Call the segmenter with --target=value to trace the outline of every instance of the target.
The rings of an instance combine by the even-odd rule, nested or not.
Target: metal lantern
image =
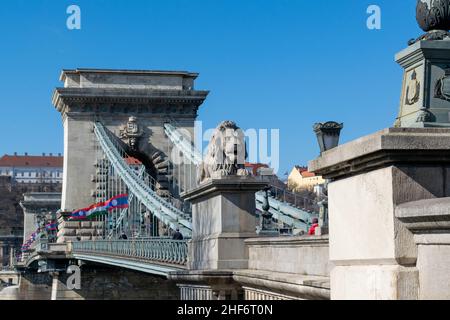
[[[342,123],[340,124],[336,122],[327,122],[325,123],[318,123],[314,125],[314,131],[317,137],[320,148],[321,154],[326,151],[337,147],[339,143],[340,133],[344,126]]]

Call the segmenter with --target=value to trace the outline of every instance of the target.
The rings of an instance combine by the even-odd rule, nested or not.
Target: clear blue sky
[[[183,70],[200,72],[196,88],[211,90],[211,94],[200,111],[200,117],[206,127],[214,127],[223,119],[235,120],[242,128],[279,128],[281,136],[281,174],[296,164],[305,164],[319,153],[312,129],[313,122],[330,120],[342,121],[346,125],[341,137],[344,142],[392,125],[398,110],[402,71],[394,61],[394,54],[405,47],[408,40],[422,33],[415,23],[415,1],[374,0],[313,0],[157,0],[3,0],[0,10],[0,56],[1,74],[0,81],[2,126],[0,153],[26,152],[37,154],[44,152],[63,152],[63,135],[61,119],[51,104],[52,89],[60,84],[58,80],[61,69],[78,67]],[[80,5],[82,12],[82,31],[69,31],[66,27],[66,8],[71,4]],[[371,31],[366,28],[366,9],[372,3],[382,8],[382,31]]]

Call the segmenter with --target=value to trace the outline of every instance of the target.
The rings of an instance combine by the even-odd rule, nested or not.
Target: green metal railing
[[[73,253],[94,254],[98,254],[139,260],[151,262],[157,262],[180,265],[186,265],[188,251],[187,240],[178,241],[167,238],[142,238],[144,239],[122,240],[114,240],[86,241],[74,242],[72,249]]]

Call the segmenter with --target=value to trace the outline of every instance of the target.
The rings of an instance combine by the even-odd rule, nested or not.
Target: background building
[[[27,184],[40,183],[62,183],[63,173],[63,158],[60,153],[56,156],[43,154],[42,156],[30,156],[26,152],[24,156],[15,154],[13,155],[5,155],[0,158],[0,176],[5,177],[10,177],[12,183],[23,183]]]
[[[314,191],[315,186],[321,185],[325,183],[325,180],[321,176],[317,176],[313,173],[309,172],[307,168],[299,166],[295,166],[291,172],[288,178],[288,188],[292,191],[296,192],[309,191]]]
[[[0,158],[0,268],[10,264],[11,255],[19,250],[23,241],[24,229],[24,214],[23,209],[20,204],[25,193],[49,193],[53,192],[60,193],[62,188],[63,168],[63,158],[61,155],[53,156],[52,154],[39,156],[21,155],[13,154],[15,155],[5,155]]]
[[[267,175],[268,173],[272,175],[274,174],[272,168],[271,170],[267,164],[257,163],[252,163],[246,162],[245,164],[245,168],[250,172],[251,172],[253,176]]]

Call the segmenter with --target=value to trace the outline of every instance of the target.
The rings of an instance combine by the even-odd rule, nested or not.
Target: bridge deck
[[[76,242],[72,244],[72,256],[76,259],[104,264],[125,268],[148,273],[166,276],[171,272],[185,270],[187,261],[187,241],[177,241],[165,238],[150,238],[148,239],[116,240],[88,241]]]

